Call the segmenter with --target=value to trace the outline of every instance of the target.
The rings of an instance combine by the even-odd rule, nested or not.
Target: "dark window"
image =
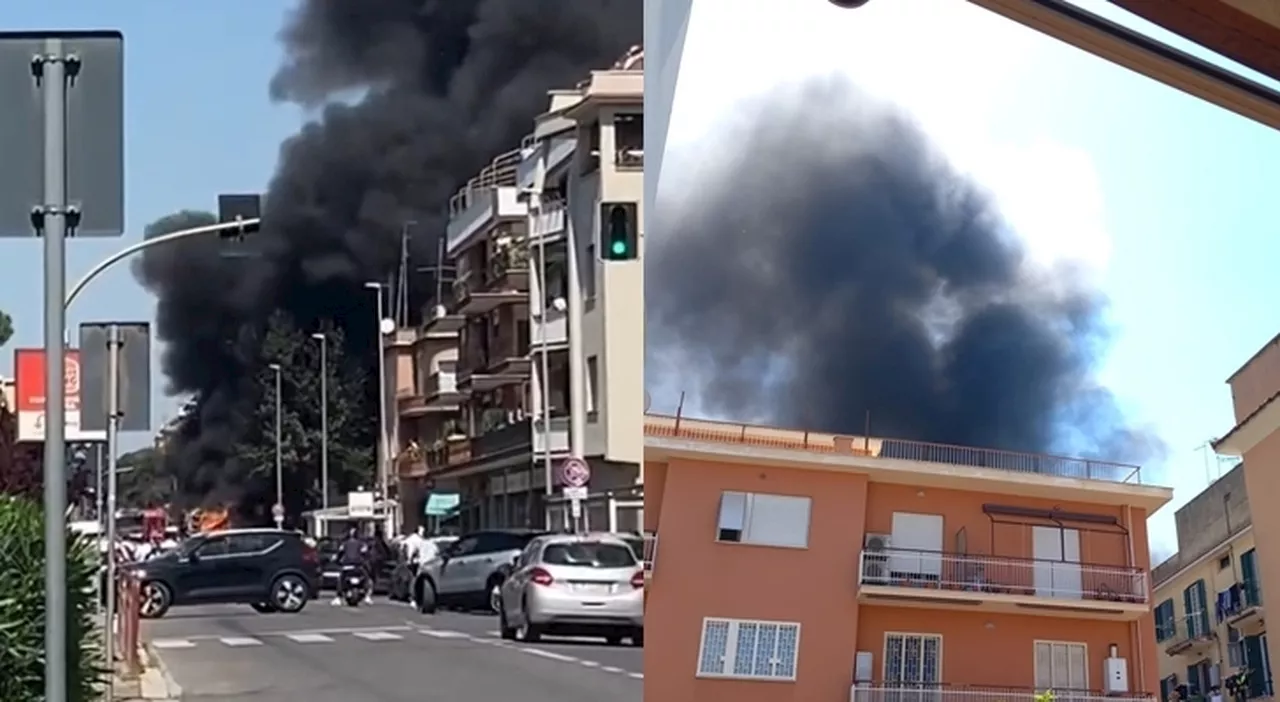
[[[263,533],[228,534],[229,548],[229,553],[234,555],[253,554],[265,551],[278,543],[282,538],[279,534]]]
[[[205,558],[228,555],[230,552],[230,544],[226,537],[214,537],[205,540],[197,549],[196,552],[201,558]]]
[[[463,538],[453,544],[447,555],[452,558],[470,555],[478,551],[478,547],[480,540],[480,535],[471,535]]]
[[[1155,607],[1155,629],[1157,642],[1161,642],[1173,638],[1176,634],[1176,623],[1174,607],[1174,603],[1172,599],[1167,599]]]
[[[636,558],[630,547],[623,544],[592,542],[573,542],[549,544],[543,552],[542,562],[550,565],[573,566],[600,568],[624,568],[636,565]]]
[[[1224,570],[1230,567],[1231,563],[1231,558],[1229,554],[1223,556],[1219,558],[1218,562],[1218,566],[1220,570]]]

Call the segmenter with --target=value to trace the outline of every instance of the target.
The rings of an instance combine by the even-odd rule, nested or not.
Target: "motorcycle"
[[[363,568],[352,566],[344,566],[340,574],[339,581],[339,593],[342,600],[347,606],[355,607],[362,603],[369,595],[370,584],[366,573]]]

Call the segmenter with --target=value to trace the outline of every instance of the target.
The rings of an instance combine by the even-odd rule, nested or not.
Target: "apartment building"
[[[531,264],[530,334],[533,381],[530,388],[534,459],[543,492],[551,492],[546,517],[550,528],[569,528],[573,516],[555,467],[570,455],[573,435],[571,376],[576,372],[582,383],[581,455],[591,465],[591,480],[581,516],[587,530],[640,531],[643,523],[642,426],[644,406],[643,369],[643,53],[637,47],[608,70],[595,72],[574,89],[553,92],[548,111],[538,118],[534,132],[524,141],[517,181],[529,210],[527,242]],[[579,366],[575,369],[570,347],[574,295],[581,310]]]
[[[1146,519],[1171,499],[1172,489],[1145,484],[1137,466],[879,438],[834,435],[650,415],[645,418],[646,527],[659,537],[647,603],[646,694],[656,699],[819,700],[1029,701],[1035,693],[1053,689],[1059,699],[1152,698],[1159,679],[1150,593]]]
[[[404,333],[396,360],[400,469],[406,504],[444,495],[457,496],[456,524],[459,528],[563,526],[568,510],[561,495],[558,466],[569,455],[574,431],[569,421],[572,370],[577,368],[585,402],[581,449],[594,471],[583,517],[591,528],[639,529],[642,508],[641,471],[643,392],[643,283],[639,249],[642,229],[643,147],[643,56],[635,50],[607,70],[596,71],[573,89],[552,92],[549,107],[519,149],[497,157],[451,199],[444,249],[455,276],[446,298],[435,302],[421,329]],[[580,304],[580,364],[569,360],[571,313]],[[569,252],[576,256],[577,285],[569,286]],[[438,402],[429,408],[430,376],[436,378]],[[616,240],[632,249],[601,251],[601,240],[612,247]]]
[[[1238,684],[1245,698],[1271,697],[1271,677],[1265,625],[1262,614],[1254,533],[1242,466],[1237,465],[1177,511],[1175,521],[1179,551],[1152,570],[1156,646],[1158,650],[1161,700],[1171,700],[1176,690],[1182,700],[1209,694],[1214,687],[1228,692],[1227,698],[1235,699],[1234,688]]]
[[[1241,458],[1244,487],[1251,505],[1258,508],[1250,513],[1257,587],[1256,610],[1261,617],[1264,602],[1280,600],[1280,539],[1271,537],[1280,533],[1280,511],[1265,508],[1270,498],[1280,493],[1280,474],[1273,468],[1280,460],[1280,334],[1265,345],[1227,380],[1232,396],[1235,425],[1226,435],[1213,444],[1215,451],[1221,455]],[[1259,640],[1264,645],[1266,662],[1277,660],[1280,648],[1271,648],[1269,639],[1264,636]]]

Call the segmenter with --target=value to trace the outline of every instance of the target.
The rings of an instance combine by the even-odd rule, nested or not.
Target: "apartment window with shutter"
[[[723,542],[794,548],[807,548],[810,519],[811,498],[803,497],[737,492],[723,492],[721,499],[718,521],[717,540]]]
[[[1035,641],[1034,646],[1035,672],[1035,686],[1037,690],[1074,691],[1085,691],[1089,690],[1087,646],[1082,643],[1046,641]]]
[[[1176,623],[1174,603],[1172,599],[1166,599],[1157,606],[1154,611],[1155,621],[1156,638],[1157,642],[1162,642],[1173,638],[1176,634]]]
[[[704,618],[698,661],[697,677],[789,681],[795,681],[798,659],[799,623],[772,621]]]
[[[1205,582],[1201,579],[1186,588],[1183,593],[1187,633],[1190,638],[1206,637],[1210,631]]]
[[[1169,702],[1178,684],[1178,680],[1176,675],[1171,675],[1160,680],[1160,696],[1161,702]]]

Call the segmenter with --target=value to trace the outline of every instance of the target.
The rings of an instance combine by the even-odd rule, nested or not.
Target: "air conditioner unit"
[[[887,551],[891,546],[891,540],[892,538],[890,534],[869,533],[864,536],[864,550],[868,552],[880,552]]]
[[[888,581],[889,569],[889,550],[891,546],[891,536],[887,534],[869,534],[864,537],[864,550],[861,562],[861,583],[866,584],[883,584]]]

